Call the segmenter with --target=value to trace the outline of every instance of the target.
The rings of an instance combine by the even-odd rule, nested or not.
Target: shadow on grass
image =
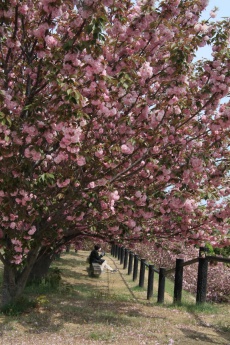
[[[12,323],[20,325],[24,328],[25,332],[30,334],[49,333],[54,333],[59,331],[64,328],[66,324],[72,324],[85,325],[96,324],[98,325],[111,324],[115,326],[124,326],[132,323],[132,321],[129,314],[125,312],[119,312],[119,309],[122,309],[123,303],[113,299],[113,296],[102,292],[94,286],[86,284],[79,284],[73,287],[64,284],[55,292],[46,293],[46,303],[43,304],[34,309],[29,310],[18,317],[14,316],[4,317],[4,322],[0,324],[0,333],[7,329]]]
[[[63,273],[63,279],[59,287],[54,289],[44,284],[40,286],[30,287],[26,290],[27,296],[38,300],[37,308],[29,310],[18,317],[10,316],[0,316],[0,334],[7,331],[11,327],[23,328],[25,333],[30,334],[50,333],[55,333],[65,329],[69,325],[78,325],[82,328],[86,325],[96,325],[95,329],[97,333],[92,333],[92,339],[97,337],[104,325],[112,325],[116,327],[120,327],[130,326],[133,328],[140,326],[140,319],[144,323],[150,319],[163,323],[167,317],[160,317],[153,313],[150,315],[145,313],[140,303],[123,299],[121,295],[111,295],[106,287],[106,282],[96,278],[90,278],[85,270],[87,266],[84,256],[73,255],[64,254],[60,259],[55,261],[53,266],[57,266]],[[200,340],[199,344],[209,341],[209,335],[201,332],[196,332],[195,337]],[[194,332],[183,327],[181,330],[187,338],[194,337]],[[213,336],[209,344],[218,344]],[[228,335],[221,333],[222,338]]]
[[[57,265],[61,267],[62,266],[66,266],[76,268],[78,266],[83,266],[87,264],[86,261],[86,260],[83,256],[80,260],[77,256],[79,254],[76,254],[76,258],[69,258],[67,259],[67,256],[64,256],[68,254],[65,254],[58,259],[53,262],[53,265],[57,264]],[[67,261],[68,260],[68,264]]]
[[[209,314],[216,315],[219,311],[217,306],[210,303],[196,304],[186,303],[182,303],[176,306],[179,308],[186,311],[193,316],[199,326],[209,329],[215,330],[217,335],[216,340],[212,333],[209,337],[208,333],[193,331],[195,330],[189,330],[185,328],[181,328],[181,330],[185,335],[187,337],[199,341],[199,344],[217,344],[219,345],[219,341],[218,336],[220,336],[229,341],[225,345],[230,344],[230,331],[229,318],[226,314],[226,324],[223,325],[219,324],[216,325],[212,324],[206,323],[200,315],[203,314],[207,315]],[[171,307],[175,308],[175,304],[172,305],[167,307],[171,308]],[[228,326],[227,324],[228,319]]]
[[[7,329],[13,323],[19,325],[24,328],[25,332],[31,334],[50,333],[54,333],[64,329],[66,324],[76,324],[84,326],[86,324],[98,325],[98,327],[105,325],[112,325],[117,327],[122,326],[131,325],[135,327],[135,323],[139,324],[139,317],[147,318],[141,310],[140,306],[135,305],[131,302],[126,302],[119,300],[119,296],[110,295],[107,291],[102,291],[100,286],[80,282],[73,285],[64,283],[63,282],[57,290],[47,289],[45,292],[45,287],[37,287],[37,291],[27,288],[27,295],[42,299],[45,295],[45,303],[41,303],[36,309],[31,309],[17,317],[16,316],[4,317],[4,322],[0,324],[0,333]]]
[[[135,322],[139,323],[141,318],[145,319],[150,317],[143,312],[140,306],[135,306],[133,303],[129,302],[120,301],[118,296],[111,295],[105,291],[103,292],[95,286],[84,284],[78,284],[71,293],[65,292],[64,290],[60,290],[59,294],[52,296],[52,299],[46,308],[43,309],[43,314],[52,315],[48,324],[45,321],[46,332],[53,332],[54,330],[53,326],[55,323],[55,329],[59,330],[64,327],[65,324],[71,323],[81,325],[89,324],[104,325],[112,325],[117,327],[122,326],[131,325],[135,327]],[[164,320],[164,318],[152,316],[151,319]],[[44,325],[41,324],[41,329],[44,330]],[[35,329],[29,329],[30,334]]]
[[[202,345],[203,344],[214,344],[218,345],[220,344],[218,336],[215,337],[213,334],[209,335],[207,335],[207,333],[191,330],[184,328],[180,328],[180,329],[186,337],[187,338],[194,340],[192,341],[196,340],[198,344]],[[221,335],[224,339],[225,337],[222,333]],[[229,340],[229,336],[228,339],[225,340]],[[227,343],[225,344],[227,345]]]
[[[65,277],[67,278],[78,279],[76,280],[86,279],[87,276],[88,278],[88,272],[86,268],[86,266],[84,271],[80,273],[73,270],[67,269],[65,267],[64,271],[61,267],[61,275],[64,279]]]
[[[225,344],[230,344],[230,332],[229,313],[226,317],[225,321],[227,322],[228,319],[228,325],[219,325],[221,324],[215,325],[211,325],[211,328],[214,328],[217,334],[222,336],[224,339],[228,340],[228,343]],[[208,304],[204,304],[203,309],[204,307],[203,311],[206,313],[210,313],[215,314],[217,311],[217,307],[207,303]],[[191,312],[198,323],[203,327],[210,328],[210,325],[204,322],[198,313]],[[209,339],[212,339],[213,342],[210,341],[210,344],[219,344],[217,339],[215,342],[215,336],[213,339],[213,337]],[[202,311],[202,304],[200,307]]]

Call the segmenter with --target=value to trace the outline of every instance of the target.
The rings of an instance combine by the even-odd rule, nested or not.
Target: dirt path
[[[10,317],[0,316],[0,345],[91,345],[95,344],[122,345],[230,345],[230,330],[229,306],[218,307],[218,312],[207,314],[190,312],[176,308],[158,305],[153,301],[146,301],[146,289],[137,289],[138,282],[132,282],[132,279],[122,267],[117,260],[108,255],[106,259],[111,266],[119,269],[119,273],[104,273],[98,278],[88,277],[86,260],[88,253],[80,251],[76,253],[65,254],[54,264],[61,269],[64,283],[56,293],[40,293],[39,299],[47,300],[47,303],[43,303],[35,310],[23,314],[18,317]]]

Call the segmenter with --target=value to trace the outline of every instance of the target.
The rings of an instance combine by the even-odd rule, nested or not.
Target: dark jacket
[[[101,259],[103,255],[104,254],[100,255],[99,255],[98,251],[94,249],[90,254],[89,258],[89,262],[90,264],[94,263],[98,263],[101,264],[105,261],[102,259]]]

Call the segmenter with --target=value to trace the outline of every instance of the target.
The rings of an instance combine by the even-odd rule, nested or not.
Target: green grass
[[[211,303],[209,303],[195,304],[188,301],[183,301],[182,303],[178,304],[172,304],[167,307],[172,308],[176,309],[175,308],[175,307],[180,310],[185,310],[190,313],[201,314],[201,313],[208,314],[214,314],[218,313],[219,309],[218,306]]]
[[[90,333],[89,338],[95,341],[112,341],[114,337],[113,332],[109,331],[105,332],[98,331],[95,331]]]
[[[131,291],[142,292],[146,290],[146,288],[145,287],[141,287],[138,285],[136,286],[135,286],[131,288],[133,290]]]
[[[230,325],[226,323],[228,322],[226,321],[220,321],[219,323],[218,321],[218,325],[217,323],[219,329],[222,331],[230,334]]]
[[[126,276],[126,281],[127,281],[131,291],[143,300],[143,299],[147,299],[147,290],[148,278],[147,271],[145,275],[144,287],[139,287],[139,279],[134,280],[133,282],[132,275]],[[166,277],[165,282],[165,293],[164,304],[162,305],[170,305],[173,303],[174,293],[174,281]],[[153,296],[149,301],[148,303],[152,303],[154,304],[157,302],[158,294],[159,275],[156,272],[154,275],[154,281]],[[187,291],[186,290],[182,290],[182,303],[188,304],[192,304],[196,303],[195,300],[195,296]],[[139,276],[139,270],[138,272],[138,278]]]
[[[1,313],[2,313],[8,316],[16,316],[21,314],[31,309],[35,308],[37,304],[36,300],[32,300],[23,296],[22,297],[16,300],[15,301],[4,306],[0,308]]]
[[[165,281],[165,300],[166,304],[172,302],[174,297],[174,281],[173,281],[170,279],[166,278]],[[195,302],[195,296],[189,292],[183,289],[182,290],[182,298],[181,303],[184,304],[194,304]],[[158,293],[159,275],[155,273],[154,279],[155,293],[156,294]],[[167,300],[167,295],[171,297],[171,302],[169,298]]]

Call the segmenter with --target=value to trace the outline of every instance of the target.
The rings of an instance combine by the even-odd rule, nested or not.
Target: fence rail
[[[204,303],[206,300],[208,269],[208,263],[214,261],[219,262],[230,263],[230,258],[225,258],[213,256],[202,256],[202,248],[200,248],[199,257],[193,259],[186,262],[182,259],[176,259],[176,266],[168,270],[164,267],[160,267],[160,269],[156,269],[154,265],[147,263],[145,258],[140,258],[137,254],[124,247],[114,244],[111,248],[111,255],[120,260],[120,264],[123,264],[123,269],[128,269],[128,275],[132,275],[134,281],[136,281],[138,277],[138,268],[140,262],[139,283],[139,287],[144,287],[146,267],[148,268],[147,300],[151,299],[153,295],[154,277],[154,273],[159,274],[158,283],[158,288],[157,303],[164,303],[165,283],[166,276],[172,273],[175,273],[174,284],[174,294],[173,299],[174,303],[181,303],[183,280],[183,267],[197,263],[198,263],[197,287],[196,298],[196,303]]]

